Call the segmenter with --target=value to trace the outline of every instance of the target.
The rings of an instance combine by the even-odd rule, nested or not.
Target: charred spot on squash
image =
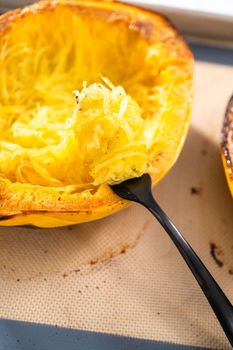
[[[129,29],[135,31],[139,32],[141,35],[149,41],[152,40],[154,31],[154,27],[152,22],[139,20],[134,21],[136,22],[131,22],[129,25]]]
[[[221,135],[221,143],[224,156],[226,160],[226,164],[229,172],[229,176],[233,182],[233,95],[230,99],[226,109],[225,117],[224,118],[224,122]]]
[[[7,216],[0,216],[0,221],[4,220],[8,220],[13,218],[14,217],[16,216],[14,215],[9,215]]]

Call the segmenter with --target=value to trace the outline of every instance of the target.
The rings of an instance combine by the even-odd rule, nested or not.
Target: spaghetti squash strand
[[[105,78],[103,83],[94,83],[88,86],[84,82],[82,91],[75,91],[77,106],[73,97],[73,107],[64,107],[65,99],[60,106],[60,110],[56,110],[48,105],[37,102],[35,107],[30,110],[24,110],[19,106],[19,110],[24,112],[20,118],[12,118],[3,138],[0,142],[0,172],[13,182],[28,183],[34,185],[58,187],[72,185],[81,187],[86,184],[91,184],[95,186],[105,183],[114,183],[132,177],[140,175],[148,170],[149,158],[146,145],[144,140],[145,132],[144,128],[145,123],[141,116],[141,110],[135,101],[120,86],[116,87]],[[10,107],[4,106],[0,112],[8,114]],[[48,99],[54,98],[48,94]],[[52,91],[56,91],[56,85]]]

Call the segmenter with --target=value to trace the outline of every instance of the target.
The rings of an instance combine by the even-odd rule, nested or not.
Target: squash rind
[[[44,1],[26,7],[22,10],[18,9],[7,13],[0,17],[0,35],[7,30],[14,21],[20,21],[21,18],[34,13],[52,10],[56,6],[69,6],[78,11],[85,11],[93,15],[102,16],[112,21],[123,21],[128,24],[129,30],[135,31],[147,41],[149,47],[153,47],[153,43],[161,40],[174,56],[174,61],[179,60],[174,71],[174,79],[177,79],[177,90],[171,105],[177,111],[175,116],[168,111],[161,123],[161,139],[167,136],[168,141],[163,152],[156,151],[154,159],[156,171],[152,176],[154,185],[158,183],[174,164],[181,151],[188,131],[191,106],[192,102],[193,68],[193,60],[191,52],[185,43],[168,21],[161,16],[148,11],[124,4],[101,1],[78,1],[54,2]],[[129,202],[121,199],[110,190],[108,186],[102,186],[101,196],[85,201],[79,198],[69,199],[65,196],[59,202],[56,194],[47,195],[47,189],[38,189],[36,200],[23,198],[15,192],[13,186],[9,186],[0,181],[0,225],[4,226],[27,225],[32,225],[40,227],[55,227],[91,221],[104,217],[128,206]],[[160,26],[160,31],[161,38],[156,37],[156,26]],[[179,119],[179,112],[183,113],[182,120]],[[164,34],[161,30],[164,26]]]
[[[221,154],[224,168],[228,185],[231,192],[232,198],[233,196],[233,155],[232,151],[233,145],[233,96],[232,96],[229,101],[226,109],[221,135]]]

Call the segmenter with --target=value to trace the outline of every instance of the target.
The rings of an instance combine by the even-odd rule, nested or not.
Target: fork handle
[[[144,206],[154,215],[166,231],[176,246],[186,262],[200,286],[219,321],[231,345],[233,346],[233,307],[229,300],[225,295],[222,290],[202,262],[195,252],[169,218],[154,199],[152,193],[148,193],[147,198],[139,202]]]

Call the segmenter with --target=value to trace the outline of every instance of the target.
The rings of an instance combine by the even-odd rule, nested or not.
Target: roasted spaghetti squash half
[[[224,168],[228,184],[232,197],[233,195],[233,96],[232,96],[229,101],[226,111],[223,124],[221,136],[221,152],[223,163]]]
[[[129,204],[113,193],[108,185],[149,172],[155,184],[165,175],[177,159],[187,133],[192,100],[193,66],[192,54],[182,39],[168,21],[160,15],[120,3],[100,1],[43,1],[5,14],[0,17],[0,203],[0,225],[32,225],[40,227],[53,227],[84,222],[107,216]]]

